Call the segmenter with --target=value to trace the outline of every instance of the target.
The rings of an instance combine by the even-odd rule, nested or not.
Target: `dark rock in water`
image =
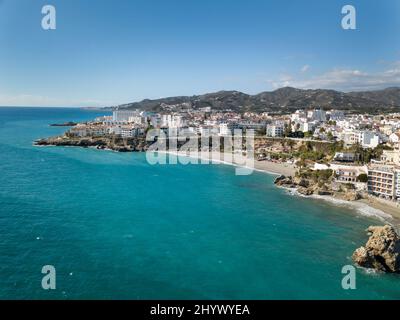
[[[34,141],[34,144],[38,146],[43,146],[48,145],[47,140],[43,139],[39,139],[41,140]]]
[[[50,126],[55,127],[72,127],[77,125],[77,123],[73,122],[65,122],[67,123],[55,124],[50,124]]]
[[[392,273],[400,273],[400,238],[393,227],[389,225],[384,226],[372,226],[367,229],[367,232],[371,235],[365,246],[363,246],[355,250],[352,257],[353,259],[360,267],[371,268],[381,271]]]
[[[287,177],[283,175],[277,177],[274,182],[277,186],[280,186],[288,188],[295,188],[296,186],[296,185],[293,181],[293,180],[291,176]]]
[[[286,176],[282,175],[281,175],[275,179],[274,182],[275,184],[279,184],[280,183],[286,179]]]

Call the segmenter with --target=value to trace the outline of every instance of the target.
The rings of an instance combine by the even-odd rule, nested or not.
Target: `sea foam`
[[[349,208],[353,210],[359,214],[363,216],[376,218],[383,222],[390,223],[392,222],[393,218],[391,215],[384,212],[382,210],[376,209],[364,203],[353,201],[348,201],[334,198],[330,196],[315,195],[307,196],[300,193],[294,189],[286,189],[290,195],[298,196],[304,198],[308,198],[326,201],[337,206]]]

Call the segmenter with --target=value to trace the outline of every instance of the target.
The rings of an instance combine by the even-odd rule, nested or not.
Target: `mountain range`
[[[213,110],[222,111],[232,110],[238,112],[255,112],[288,113],[300,109],[317,108],[345,110],[349,112],[367,112],[371,113],[388,112],[400,112],[400,87],[392,87],[381,90],[356,92],[342,92],[333,90],[321,89],[300,89],[289,87],[285,87],[269,92],[263,92],[255,95],[251,95],[236,91],[222,91],[200,95],[190,96],[180,96],[157,99],[153,100],[147,99],[137,102],[130,103],[118,106],[119,109],[139,109],[145,111],[153,111],[157,112],[166,111],[178,111],[190,108],[197,109],[209,107]]]

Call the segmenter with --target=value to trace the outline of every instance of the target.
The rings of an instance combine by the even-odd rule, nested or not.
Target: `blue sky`
[[[0,0],[0,105],[81,106],[105,106],[152,98],[180,95],[190,95],[223,90],[237,90],[252,94],[285,86],[305,88],[328,88],[346,91],[376,89],[400,84],[400,0],[362,0],[358,1],[320,0],[72,0]],[[57,11],[57,30],[44,31],[41,27],[41,8],[47,4],[54,5]],[[357,13],[357,30],[343,30],[341,26],[341,8],[348,3],[356,7]]]

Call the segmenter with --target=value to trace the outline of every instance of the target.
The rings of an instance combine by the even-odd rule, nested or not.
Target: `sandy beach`
[[[271,173],[275,173],[281,175],[290,176],[294,176],[297,170],[295,165],[290,163],[280,163],[268,161],[257,161],[257,159],[254,163],[256,169],[260,171],[263,171]]]
[[[164,152],[158,151],[159,153],[163,153],[171,155],[176,155],[179,157],[184,157],[192,159],[191,163],[196,164],[210,165],[215,164],[222,164],[231,165],[244,168],[252,169],[255,171],[259,171],[277,175],[294,176],[296,172],[296,165],[289,163],[283,163],[268,161],[267,160],[259,161],[255,159],[250,159],[245,156],[238,154],[231,155],[218,152],[202,153],[179,151],[178,152],[170,151]],[[180,160],[180,162],[188,162]]]
[[[389,214],[392,215],[396,222],[400,223],[400,204],[371,196],[368,196],[368,198],[359,200],[359,202],[363,203],[371,207]]]

